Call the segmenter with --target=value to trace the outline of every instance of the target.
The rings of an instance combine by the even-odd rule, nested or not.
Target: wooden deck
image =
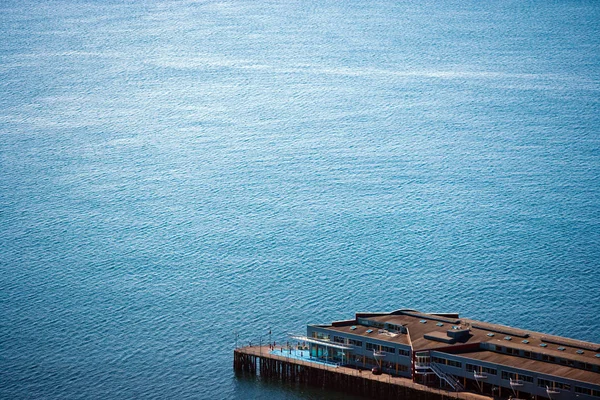
[[[373,375],[370,371],[338,366],[328,365],[286,357],[284,348],[280,355],[270,353],[271,349],[267,346],[249,346],[236,349],[234,353],[234,368],[238,371],[244,371],[268,378],[273,378],[285,381],[314,384],[334,390],[341,389],[370,397],[378,397],[386,393],[392,394],[395,398],[418,399],[449,399],[482,400],[492,400],[491,397],[469,392],[452,392],[423,385],[413,382],[410,378],[396,377],[387,374]]]

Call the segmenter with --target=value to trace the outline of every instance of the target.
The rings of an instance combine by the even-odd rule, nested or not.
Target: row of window
[[[534,352],[523,350],[516,349],[492,344],[490,346],[490,350],[508,354],[533,359],[541,360],[546,362],[555,363],[571,367],[588,370],[589,371],[600,370],[600,366],[588,363],[581,362],[563,358],[559,358],[552,356],[541,354]]]
[[[378,346],[372,343],[368,342],[366,342],[366,350],[370,351],[375,350],[379,349],[378,348]]]
[[[542,387],[545,388],[562,390],[569,391],[571,390],[571,385],[538,378],[538,387]],[[574,389],[576,393],[578,393],[593,396],[600,397],[600,390],[595,390],[578,386],[575,386]]]
[[[431,356],[431,361],[435,363],[442,364],[458,368],[462,368],[462,363],[457,361],[445,359],[444,358],[432,357]]]
[[[367,326],[372,326],[381,329],[383,329],[385,325],[382,323],[375,321],[367,319],[362,318],[358,318],[356,322],[360,325]]]
[[[383,351],[387,353],[396,354],[396,348],[383,345],[373,344],[375,343],[366,342],[366,350],[372,351],[373,350],[379,350]],[[347,339],[343,337],[339,336],[333,336],[333,341],[337,343],[343,344],[347,344],[352,345],[358,347],[362,347],[363,342],[358,340],[352,339]],[[410,356],[410,351],[402,349],[398,349],[398,354],[404,356]],[[320,334],[313,332],[313,336],[320,339],[324,339],[323,334]],[[329,336],[326,334],[326,340],[329,340]]]
[[[497,375],[497,370],[492,368],[478,366],[471,364],[466,364],[466,370],[469,372],[481,372],[490,375]]]
[[[381,350],[388,353],[392,353],[395,354],[396,350],[395,348],[387,346],[381,346]]]
[[[396,363],[388,362],[384,362],[382,366],[390,370],[396,370],[403,372],[409,371],[410,367],[409,366]],[[378,365],[378,361],[372,358],[366,357],[356,357],[355,361],[357,364],[370,365]]]
[[[538,381],[537,386],[539,387],[557,389],[570,391],[571,390],[571,386],[569,384],[565,384],[544,379],[538,377]]]
[[[312,334],[313,338],[315,338],[323,340],[330,340],[330,336],[331,335],[320,332],[318,332],[314,331]]]
[[[362,347],[363,343],[362,341],[351,339],[347,339],[343,337],[339,336],[334,336],[333,339],[334,342],[341,344],[347,344],[359,347]]]
[[[533,383],[533,377],[528,375],[512,373],[513,372],[502,371],[501,377],[505,380],[509,380],[511,379],[514,381],[521,381],[531,383]]]
[[[600,397],[600,390],[593,390],[588,388],[578,387],[580,386],[575,386],[575,391],[576,393],[580,393],[585,395],[589,395],[597,397]]]
[[[400,364],[392,363],[385,363],[382,365],[390,370],[398,369],[396,370],[400,371],[405,372],[409,370],[409,366]]]
[[[402,327],[404,326],[388,323],[386,323],[386,328],[391,331],[401,332],[404,333],[406,332],[406,328]]]

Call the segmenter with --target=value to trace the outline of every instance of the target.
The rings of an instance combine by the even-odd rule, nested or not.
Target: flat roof
[[[327,326],[327,329],[347,334],[359,336],[356,340],[379,340],[411,346],[407,335],[399,333],[395,334],[391,332],[384,331],[382,332],[377,328],[357,324],[352,322],[347,325],[337,326]],[[373,331],[371,333],[367,333],[368,329]],[[351,329],[354,325],[355,329]]]
[[[454,356],[470,359],[476,361],[481,361],[490,363],[534,372],[548,375],[555,376],[598,385],[600,374],[592,371],[588,371],[572,367],[535,360],[527,359],[520,357],[496,353],[491,351],[478,351],[469,353],[453,354]]]
[[[364,313],[357,313],[358,318],[363,318],[383,324],[388,323],[403,326],[408,330],[408,334],[395,334],[384,330],[380,334],[378,328],[358,324],[356,320],[342,321],[322,327],[331,330],[368,338],[409,345],[416,351],[432,350],[482,343],[487,343],[505,347],[533,352],[540,354],[592,364],[600,365],[600,358],[595,356],[600,353],[600,344],[580,341],[573,339],[547,335],[537,332],[488,323],[466,318],[448,318],[433,314],[429,314],[411,310],[386,314],[379,313],[371,315]],[[463,339],[451,344],[425,338],[425,335],[433,337],[446,335],[453,327],[470,330],[470,335]],[[370,328],[372,333],[366,333]]]

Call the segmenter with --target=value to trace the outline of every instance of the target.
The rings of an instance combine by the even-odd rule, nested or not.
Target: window
[[[469,372],[483,372],[489,375],[497,375],[497,370],[492,368],[484,367],[479,366],[471,364],[466,364],[466,370]]]
[[[381,346],[381,350],[388,353],[395,353],[396,349],[392,347],[385,346]]]
[[[570,391],[571,388],[570,385],[552,381],[547,380],[540,378],[538,378],[538,387],[542,387],[545,388],[547,387],[552,389],[552,388]]]
[[[372,351],[373,350],[377,350],[378,346],[376,344],[368,342],[366,342],[366,350]]]
[[[533,377],[528,375],[520,374],[504,371],[502,371],[502,379],[507,380],[511,379],[514,380],[519,380],[525,382],[532,383],[533,381]]]
[[[402,349],[398,349],[398,354],[404,356],[410,356],[410,351]]]
[[[353,345],[358,347],[362,347],[362,341],[360,341],[352,339],[348,339],[348,344]]]
[[[370,320],[365,318],[358,318],[357,320],[358,324],[366,326],[372,326],[378,328],[384,328],[384,324],[379,322]]]
[[[335,336],[334,335],[333,340],[334,342],[344,344],[345,342],[344,338],[343,337]]]
[[[524,351],[523,354],[524,357],[531,358],[531,352],[528,351]]]
[[[545,361],[555,363],[556,361],[555,357],[546,355],[542,355],[542,361]]]
[[[580,386],[575,386],[575,392],[578,393],[589,395],[592,395],[592,390],[588,388],[578,387]]]
[[[533,381],[533,377],[531,376],[525,375],[521,375],[519,374],[517,378],[523,381],[524,382],[532,383]]]
[[[462,366],[462,364],[463,363],[452,360],[447,360],[447,365],[450,366],[458,368],[461,368]]]
[[[551,381],[540,378],[538,378],[538,387],[547,388],[545,387],[552,388],[553,386],[553,382]]]
[[[436,357],[432,357],[431,360],[432,362],[440,364],[446,364],[446,359]]]
[[[560,364],[565,365],[572,367],[574,366],[574,364],[572,360],[563,359],[559,359]]]
[[[585,364],[585,369],[588,370],[593,370],[593,365],[588,363]]]
[[[558,382],[551,381],[539,378],[538,379],[538,386],[541,387],[545,387],[559,389],[569,391],[571,390],[571,386],[569,384],[565,384]]]

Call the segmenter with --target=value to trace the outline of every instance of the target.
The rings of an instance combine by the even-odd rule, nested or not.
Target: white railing
[[[450,374],[445,372],[438,364],[434,363],[430,363],[430,367],[435,374],[441,379],[445,381],[456,391],[463,391],[464,389],[461,383],[455,378]]]

